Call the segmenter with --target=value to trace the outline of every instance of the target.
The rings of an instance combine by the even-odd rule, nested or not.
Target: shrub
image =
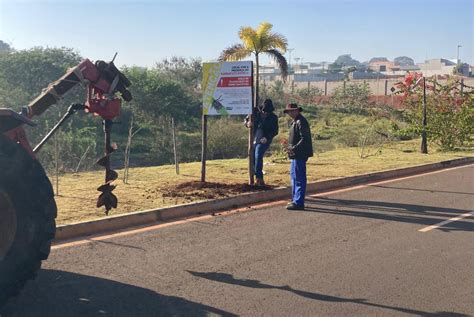
[[[330,105],[337,111],[349,113],[364,114],[369,106],[370,89],[368,83],[354,83],[349,82],[345,86],[341,86],[336,88],[330,100]]]
[[[323,91],[319,88],[315,87],[307,87],[309,88],[305,88],[299,89],[297,90],[296,95],[300,98],[301,98],[304,104],[311,104],[313,101],[315,97],[323,95]]]
[[[224,159],[242,157],[246,157],[248,154],[248,131],[244,126],[240,118],[236,119],[232,118],[219,118],[215,120],[209,120],[208,129],[208,159]]]
[[[469,141],[474,132],[474,90],[466,91],[461,95],[460,88],[461,84],[459,78],[452,78],[445,84],[438,83],[434,80],[426,78],[426,105],[427,121],[426,132],[428,141],[439,145],[442,150],[453,150]],[[403,105],[405,109],[404,113],[406,121],[409,123],[409,130],[418,135],[421,135],[423,128],[422,124],[423,116],[423,80],[418,81],[422,75],[417,73],[407,75],[406,79],[402,82],[397,83],[397,87],[404,96]]]

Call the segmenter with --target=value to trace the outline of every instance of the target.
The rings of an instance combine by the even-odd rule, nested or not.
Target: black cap
[[[274,107],[271,99],[266,99],[264,102],[263,108],[262,111],[265,112],[272,112],[276,109]]]

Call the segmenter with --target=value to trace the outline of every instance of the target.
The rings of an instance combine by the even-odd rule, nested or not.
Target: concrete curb
[[[291,196],[291,187],[282,187],[271,190],[244,194],[238,196],[195,203],[186,204],[156,209],[135,212],[122,215],[112,216],[102,219],[82,222],[66,225],[58,226],[55,241],[65,240],[123,229],[192,216],[200,215],[235,208],[247,206],[258,203],[276,200],[286,199]],[[309,183],[307,187],[307,194],[311,194],[340,188],[413,175],[453,167],[474,163],[474,156],[411,167],[371,173],[349,177],[320,181],[313,183]]]

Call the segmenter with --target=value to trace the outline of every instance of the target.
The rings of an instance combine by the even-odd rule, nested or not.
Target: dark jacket
[[[293,152],[289,154],[289,159],[306,159],[309,157],[313,156],[313,150],[312,145],[311,134],[309,124],[307,120],[300,114],[290,123],[289,130],[289,137],[288,141],[289,147]]]
[[[263,135],[268,141],[269,144],[278,133],[278,118],[273,112],[269,112],[266,118],[264,118],[259,114],[256,115],[256,120],[254,124],[255,129],[254,132],[255,132],[260,128],[262,129]]]

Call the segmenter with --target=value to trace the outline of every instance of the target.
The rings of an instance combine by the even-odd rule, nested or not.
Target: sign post
[[[206,176],[206,168],[207,148],[207,116],[203,114],[202,117],[202,143],[201,170],[201,182],[205,182]]]
[[[202,82],[203,100],[202,111],[203,109],[202,130],[202,155],[201,182],[205,182],[207,149],[207,126],[208,116],[251,115],[253,110],[253,63],[250,61],[240,61],[238,62],[225,62],[203,63],[203,77]]]

